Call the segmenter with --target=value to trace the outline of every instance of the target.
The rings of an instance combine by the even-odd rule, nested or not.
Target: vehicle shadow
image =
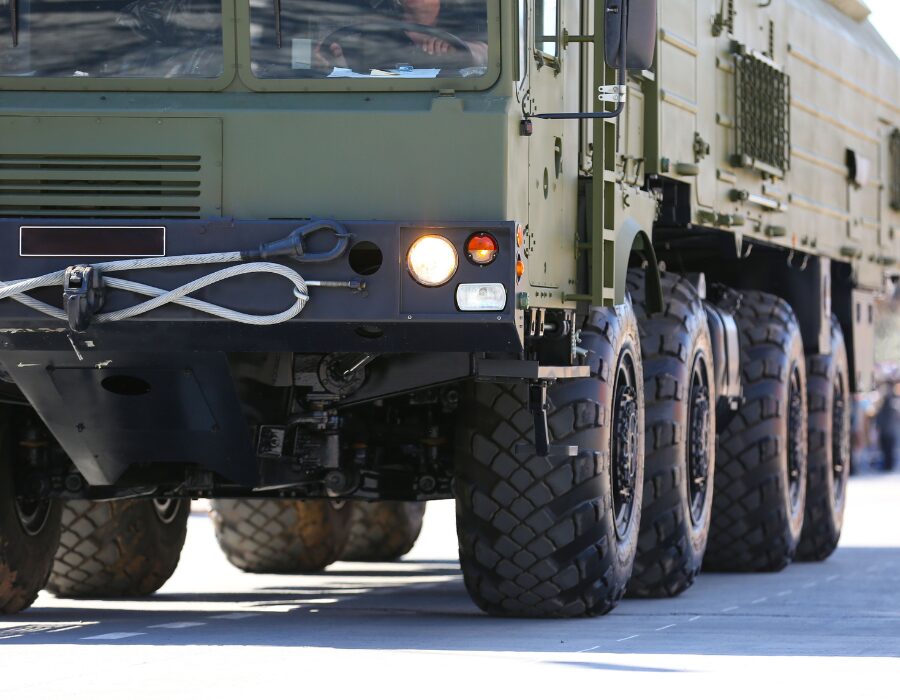
[[[569,620],[492,619],[479,611],[468,598],[457,563],[451,560],[406,561],[386,566],[342,564],[340,570],[305,576],[259,576],[257,585],[239,590],[202,593],[164,592],[146,599],[106,601],[46,601],[15,617],[0,617],[0,645],[118,644],[129,645],[311,647],[363,650],[570,652],[763,656],[900,656],[898,585],[900,581],[900,550],[888,548],[841,548],[829,561],[816,564],[794,564],[782,573],[749,575],[703,574],[692,588],[676,599],[624,601],[606,617]]]

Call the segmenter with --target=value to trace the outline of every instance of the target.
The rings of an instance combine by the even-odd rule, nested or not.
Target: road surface
[[[146,600],[92,601],[57,600],[45,592],[27,613],[0,619],[0,699],[86,697],[101,699],[270,697],[322,698],[371,697],[485,698],[574,698],[645,697],[788,698],[900,698],[900,476],[874,475],[852,479],[843,545],[823,564],[795,564],[779,574],[705,575],[678,599],[647,601],[627,600],[604,618],[563,621],[495,620],[482,615],[466,596],[456,558],[452,502],[431,503],[421,539],[407,560],[393,564],[339,563],[320,576],[248,575],[233,569],[219,553],[207,516],[193,514],[180,568],[160,593]]]

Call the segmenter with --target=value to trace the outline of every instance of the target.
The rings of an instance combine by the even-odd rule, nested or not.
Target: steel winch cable
[[[168,304],[175,304],[234,322],[259,326],[276,325],[290,320],[302,312],[309,300],[308,287],[330,287],[359,288],[356,282],[306,281],[295,269],[279,263],[254,261],[263,258],[293,256],[300,262],[322,262],[338,259],[346,249],[350,234],[339,223],[316,221],[298,228],[288,237],[254,250],[119,260],[97,263],[89,266],[100,273],[156,269],[174,267],[239,263],[197,278],[172,290],[167,290],[122,278],[102,276],[103,287],[126,291],[149,297],[147,301],[118,310],[94,315],[91,320],[97,323],[115,322],[141,315]],[[249,314],[191,297],[190,294],[228,279],[249,274],[273,274],[288,279],[293,285],[294,302],[290,307],[277,314]],[[0,283],[0,300],[10,298],[41,313],[63,321],[69,320],[65,310],[29,296],[27,292],[40,288],[57,286],[65,287],[69,268],[32,278]],[[306,253],[303,246],[306,237],[319,230],[332,230],[339,243],[328,253]]]

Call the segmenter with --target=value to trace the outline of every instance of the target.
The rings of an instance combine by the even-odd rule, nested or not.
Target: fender
[[[627,217],[617,231],[615,241],[614,298],[617,305],[625,302],[626,281],[630,257],[632,252],[637,252],[643,255],[647,260],[646,289],[646,300],[648,313],[656,313],[663,310],[663,298],[657,258],[649,235],[635,218]]]

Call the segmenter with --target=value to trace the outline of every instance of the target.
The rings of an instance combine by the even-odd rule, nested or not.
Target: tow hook
[[[94,315],[102,308],[105,298],[102,278],[100,272],[95,268],[89,265],[76,265],[67,268],[64,276],[63,303],[70,329],[75,332],[81,333],[86,331]]]
[[[291,256],[299,262],[308,263],[319,263],[332,261],[344,256],[350,241],[351,235],[343,225],[338,222],[329,220],[316,220],[297,228],[288,236],[282,239],[261,245],[255,250],[243,251],[240,256],[245,260],[255,260]],[[305,247],[308,238],[320,231],[328,231],[332,233],[336,240],[332,249],[326,252],[314,253],[308,252]]]

